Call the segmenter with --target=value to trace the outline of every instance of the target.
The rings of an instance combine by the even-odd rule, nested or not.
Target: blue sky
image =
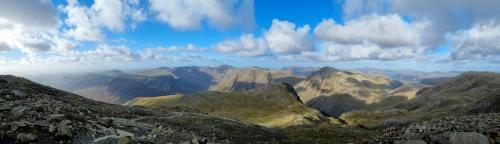
[[[167,66],[203,65],[214,66],[227,64],[239,67],[256,66],[275,68],[287,66],[332,66],[345,69],[369,67],[385,69],[411,69],[425,71],[457,71],[476,70],[499,71],[500,43],[495,39],[500,39],[500,15],[495,5],[500,3],[494,0],[464,1],[445,1],[437,4],[430,0],[414,1],[382,0],[377,1],[363,0],[319,0],[315,1],[299,0],[265,0],[191,1],[173,0],[169,1],[151,0],[110,0],[106,1],[60,0],[51,1],[43,0],[33,2],[24,0],[18,1],[8,0],[0,2],[1,8],[12,13],[0,12],[0,69],[0,73],[42,73],[88,71],[117,68],[122,69],[147,68]]]

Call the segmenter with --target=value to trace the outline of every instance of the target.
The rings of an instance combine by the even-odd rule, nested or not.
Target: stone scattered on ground
[[[383,130],[383,135],[376,137],[364,142],[365,143],[403,143],[412,140],[426,141],[426,143],[443,144],[468,144],[466,143],[477,144],[500,143],[500,113],[491,113],[489,114],[483,114],[464,116],[439,118],[412,124],[405,126],[400,126],[390,127]]]

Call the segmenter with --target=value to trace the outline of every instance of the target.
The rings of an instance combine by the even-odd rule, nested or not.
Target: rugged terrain
[[[280,141],[286,143],[285,136],[267,128],[219,116],[208,115],[198,111],[180,108],[164,109],[155,109],[121,106],[94,101],[83,97],[34,83],[28,80],[12,76],[0,76],[0,143],[17,143],[26,142],[49,143],[113,143],[117,142],[126,143],[165,143],[169,142],[178,143],[205,143],[209,142],[226,143],[273,143]]]
[[[260,68],[236,68],[228,66],[217,67],[183,67],[169,68],[165,67],[133,72],[110,71],[88,74],[84,76],[73,76],[79,80],[75,85],[67,84],[70,88],[79,90],[73,92],[82,93],[90,89],[90,93],[85,93],[87,98],[97,99],[118,97],[118,99],[103,99],[108,102],[124,103],[130,107],[107,104],[93,101],[65,92],[53,90],[78,98],[74,101],[62,101],[48,99],[50,103],[67,103],[74,107],[82,107],[88,109],[105,109],[108,113],[86,119],[75,128],[86,134],[90,132],[93,137],[86,140],[112,135],[112,133],[98,133],[101,127],[95,124],[110,119],[114,121],[126,120],[129,124],[118,124],[112,128],[135,135],[131,139],[138,142],[157,142],[165,137],[148,141],[143,139],[155,131],[144,131],[138,126],[129,126],[137,123],[152,126],[145,129],[153,129],[161,124],[163,128],[188,131],[181,139],[175,139],[179,133],[173,133],[174,143],[200,139],[204,141],[240,143],[240,137],[245,135],[245,131],[252,131],[257,138],[256,143],[348,143],[356,142],[367,143],[396,143],[413,142],[446,143],[463,139],[487,139],[487,142],[497,142],[498,126],[498,113],[500,109],[500,74],[489,72],[466,72],[455,77],[447,77],[449,73],[441,73],[412,80],[393,80],[388,76],[372,73],[364,73],[341,70],[329,67],[325,67],[313,72],[307,77],[296,76],[295,73],[309,73],[308,69],[304,70],[295,68],[272,70]],[[21,102],[15,99],[9,100],[10,95],[24,95],[31,92],[25,92],[16,87],[27,88],[23,84],[6,87],[5,93],[9,96],[0,100],[7,103],[3,111],[12,114],[16,111],[32,110],[31,105],[39,103],[37,99]],[[1,133],[10,142],[35,135],[42,135],[38,131],[12,131]],[[217,129],[215,138],[199,133],[210,127],[223,127],[228,129]],[[54,122],[49,117],[46,123],[57,126],[61,121]],[[4,118],[6,125],[18,121],[8,118]],[[72,140],[81,139],[81,136],[73,136]],[[79,121],[69,117],[72,124]],[[36,111],[26,111],[32,115],[36,115]],[[41,85],[33,84],[37,87],[49,88]],[[122,138],[117,134],[113,140]],[[16,108],[19,104],[28,106]],[[35,92],[42,95],[47,92]],[[29,129],[38,129],[34,125]],[[468,121],[463,118],[473,119]],[[233,134],[233,128],[237,129]],[[94,112],[98,114],[105,112]]]

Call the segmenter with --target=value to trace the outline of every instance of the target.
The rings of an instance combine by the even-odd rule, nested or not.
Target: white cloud
[[[167,47],[166,47],[146,48],[139,52],[139,54],[142,60],[167,60],[171,58],[173,56],[171,55],[179,54],[192,53],[196,53],[205,51],[205,49],[196,47],[196,46],[192,44],[189,44],[184,47],[175,46]]]
[[[143,10],[145,9],[140,8],[138,9],[136,9],[132,11],[131,16],[132,21],[131,24],[131,28],[134,29],[136,28],[138,23],[143,22],[147,20],[147,15],[145,11]]]
[[[54,53],[46,58],[39,57],[35,57],[31,58],[30,63],[63,63],[72,62],[89,63],[112,62],[138,61],[141,57],[136,53],[132,52],[128,47],[121,45],[100,44],[94,49],[83,51],[67,51],[56,53]]]
[[[363,15],[375,13],[381,14],[396,13],[409,17],[414,21],[428,21],[430,25],[425,30],[425,35],[422,39],[422,42],[428,45],[434,46],[446,43],[445,36],[450,33],[454,33],[458,30],[470,28],[474,23],[490,19],[500,19],[500,14],[498,11],[498,6],[500,5],[500,1],[496,0],[444,0],[440,1],[430,0],[383,0],[379,1],[363,0],[348,0],[344,5],[343,9],[347,18],[355,18]]]
[[[67,29],[67,34],[77,40],[96,41],[98,41],[104,38],[104,35],[102,34],[98,24],[94,19],[95,15],[91,10],[90,8],[82,6],[81,7],[77,0],[68,0],[68,4],[65,8],[65,12],[67,15],[67,19],[65,20],[66,24],[72,27],[68,31]]]
[[[329,42],[322,44],[325,52],[321,59],[326,61],[349,60],[360,60],[364,59],[377,60],[395,60],[408,58],[412,58],[418,56],[424,52],[424,48],[414,47],[404,47],[406,46],[390,48],[385,48],[373,43],[365,42],[358,44],[341,44]]]
[[[91,7],[87,7],[83,5],[79,4],[77,0],[68,0],[68,5],[64,9],[64,11],[67,15],[66,24],[71,27],[67,31],[68,35],[78,40],[93,41],[101,41],[106,37],[102,32],[101,28],[106,28],[109,30],[117,32],[123,32],[126,28],[126,22],[131,21],[130,28],[135,28],[137,23],[147,20],[146,19],[143,9],[138,7],[138,1],[116,0],[95,0]]]
[[[187,1],[183,0],[150,0],[151,10],[156,13],[157,19],[168,24],[175,29],[188,30],[198,29],[202,27],[204,21],[207,21],[211,25],[220,28],[224,28],[236,24],[253,23],[253,0],[222,0],[224,1],[216,0],[191,0]]]
[[[38,0],[34,1],[26,0],[7,0],[3,1],[0,1],[0,43],[3,51],[17,49],[32,56],[36,53],[49,51],[51,48],[51,37],[57,34],[57,30],[60,25],[56,8],[53,6],[51,1],[45,0]]]
[[[496,60],[500,59],[500,25],[498,21],[490,20],[479,23],[475,25],[470,29],[460,31],[456,33],[448,35],[447,39],[448,38],[452,45],[451,52],[451,58],[456,60],[473,59],[485,59]]]
[[[282,56],[287,55],[299,55],[303,53],[308,52],[315,51],[316,49],[315,41],[309,35],[310,28],[307,24],[302,27],[296,27],[293,23],[286,21],[282,21],[274,19],[270,28],[264,32],[263,37],[256,37],[252,34],[247,34],[243,35],[236,39],[231,39],[223,41],[218,43],[214,46],[216,50],[220,52],[234,54],[238,56],[256,57],[261,56],[265,56],[278,55]]]
[[[406,22],[399,16],[394,14],[392,15],[369,15],[348,21],[343,25],[335,23],[332,19],[324,20],[316,27],[314,32],[317,37],[326,41],[323,45],[326,54],[325,59],[330,60],[358,60],[363,59],[394,60],[414,57],[424,53],[427,47],[423,46],[420,41],[426,23],[412,23]]]
[[[52,40],[54,44],[53,44],[55,48],[54,50],[58,52],[69,52],[75,49],[77,49],[76,48],[78,44],[77,42],[63,37],[54,37]]]
[[[50,0],[2,0],[0,3],[0,19],[7,19],[11,22],[16,25],[21,25],[25,28],[23,29],[38,30],[56,29],[59,25],[59,20],[57,15],[57,11]]]
[[[135,60],[140,57],[136,54],[131,52],[131,51],[128,47],[120,45],[118,46],[112,46],[105,44],[101,44],[94,50],[90,50],[92,51],[85,52],[85,55],[93,57],[101,58],[106,60],[125,61]]]
[[[24,53],[26,53],[30,55],[34,55],[36,53],[49,51],[51,48],[51,37],[58,34],[52,30],[48,29],[26,29],[24,24],[15,22],[8,19],[4,19],[0,18],[0,25],[10,25],[4,29],[0,29],[0,43],[9,48],[3,50],[10,50],[17,49]]]
[[[310,30],[310,26],[306,25],[302,27],[298,27],[296,28],[295,24],[286,21],[282,21],[274,19],[270,28],[265,32],[264,37],[269,47],[274,53],[281,54],[299,54],[303,52],[310,51],[314,51],[316,47],[314,41],[308,34]]]
[[[128,6],[125,1],[119,0],[95,0],[93,5],[92,6],[93,11],[96,13],[96,18],[95,16],[96,21],[100,23],[103,26],[111,30],[116,31],[123,31],[125,27],[124,23],[127,13]]]
[[[268,47],[267,44],[263,38],[256,38],[251,34],[247,34],[242,36],[238,39],[233,39],[224,41],[217,44],[216,43],[215,49],[221,52],[234,54],[240,56],[248,56],[252,57],[257,56],[262,56],[266,55],[268,51]]]
[[[394,14],[392,15],[386,15],[382,16],[378,15],[367,15],[355,20],[348,21],[343,25],[337,24],[331,19],[324,20],[314,30],[316,36],[321,39],[344,44],[361,44],[365,42],[373,43],[383,47],[415,46],[419,43],[422,31],[425,27],[425,23],[409,23],[404,21],[400,16]]]

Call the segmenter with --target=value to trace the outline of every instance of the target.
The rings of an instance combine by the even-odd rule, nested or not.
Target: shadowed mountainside
[[[467,72],[449,79],[435,86],[424,88],[417,92],[415,98],[408,100],[393,102],[382,109],[376,109],[356,111],[346,112],[339,117],[351,125],[361,125],[372,128],[381,126],[388,121],[393,121],[390,123],[405,123],[442,117],[453,116],[472,115],[482,113],[500,112],[500,74],[489,72]]]
[[[379,75],[371,75],[339,70],[329,67],[324,67],[310,75],[309,77],[295,85],[298,94],[307,106],[317,109],[327,115],[338,117],[343,113],[355,110],[377,110],[388,107],[415,97],[415,93],[423,86],[406,82],[395,81]],[[395,104],[387,103],[388,99]],[[404,97],[404,99],[396,98],[391,97]]]

